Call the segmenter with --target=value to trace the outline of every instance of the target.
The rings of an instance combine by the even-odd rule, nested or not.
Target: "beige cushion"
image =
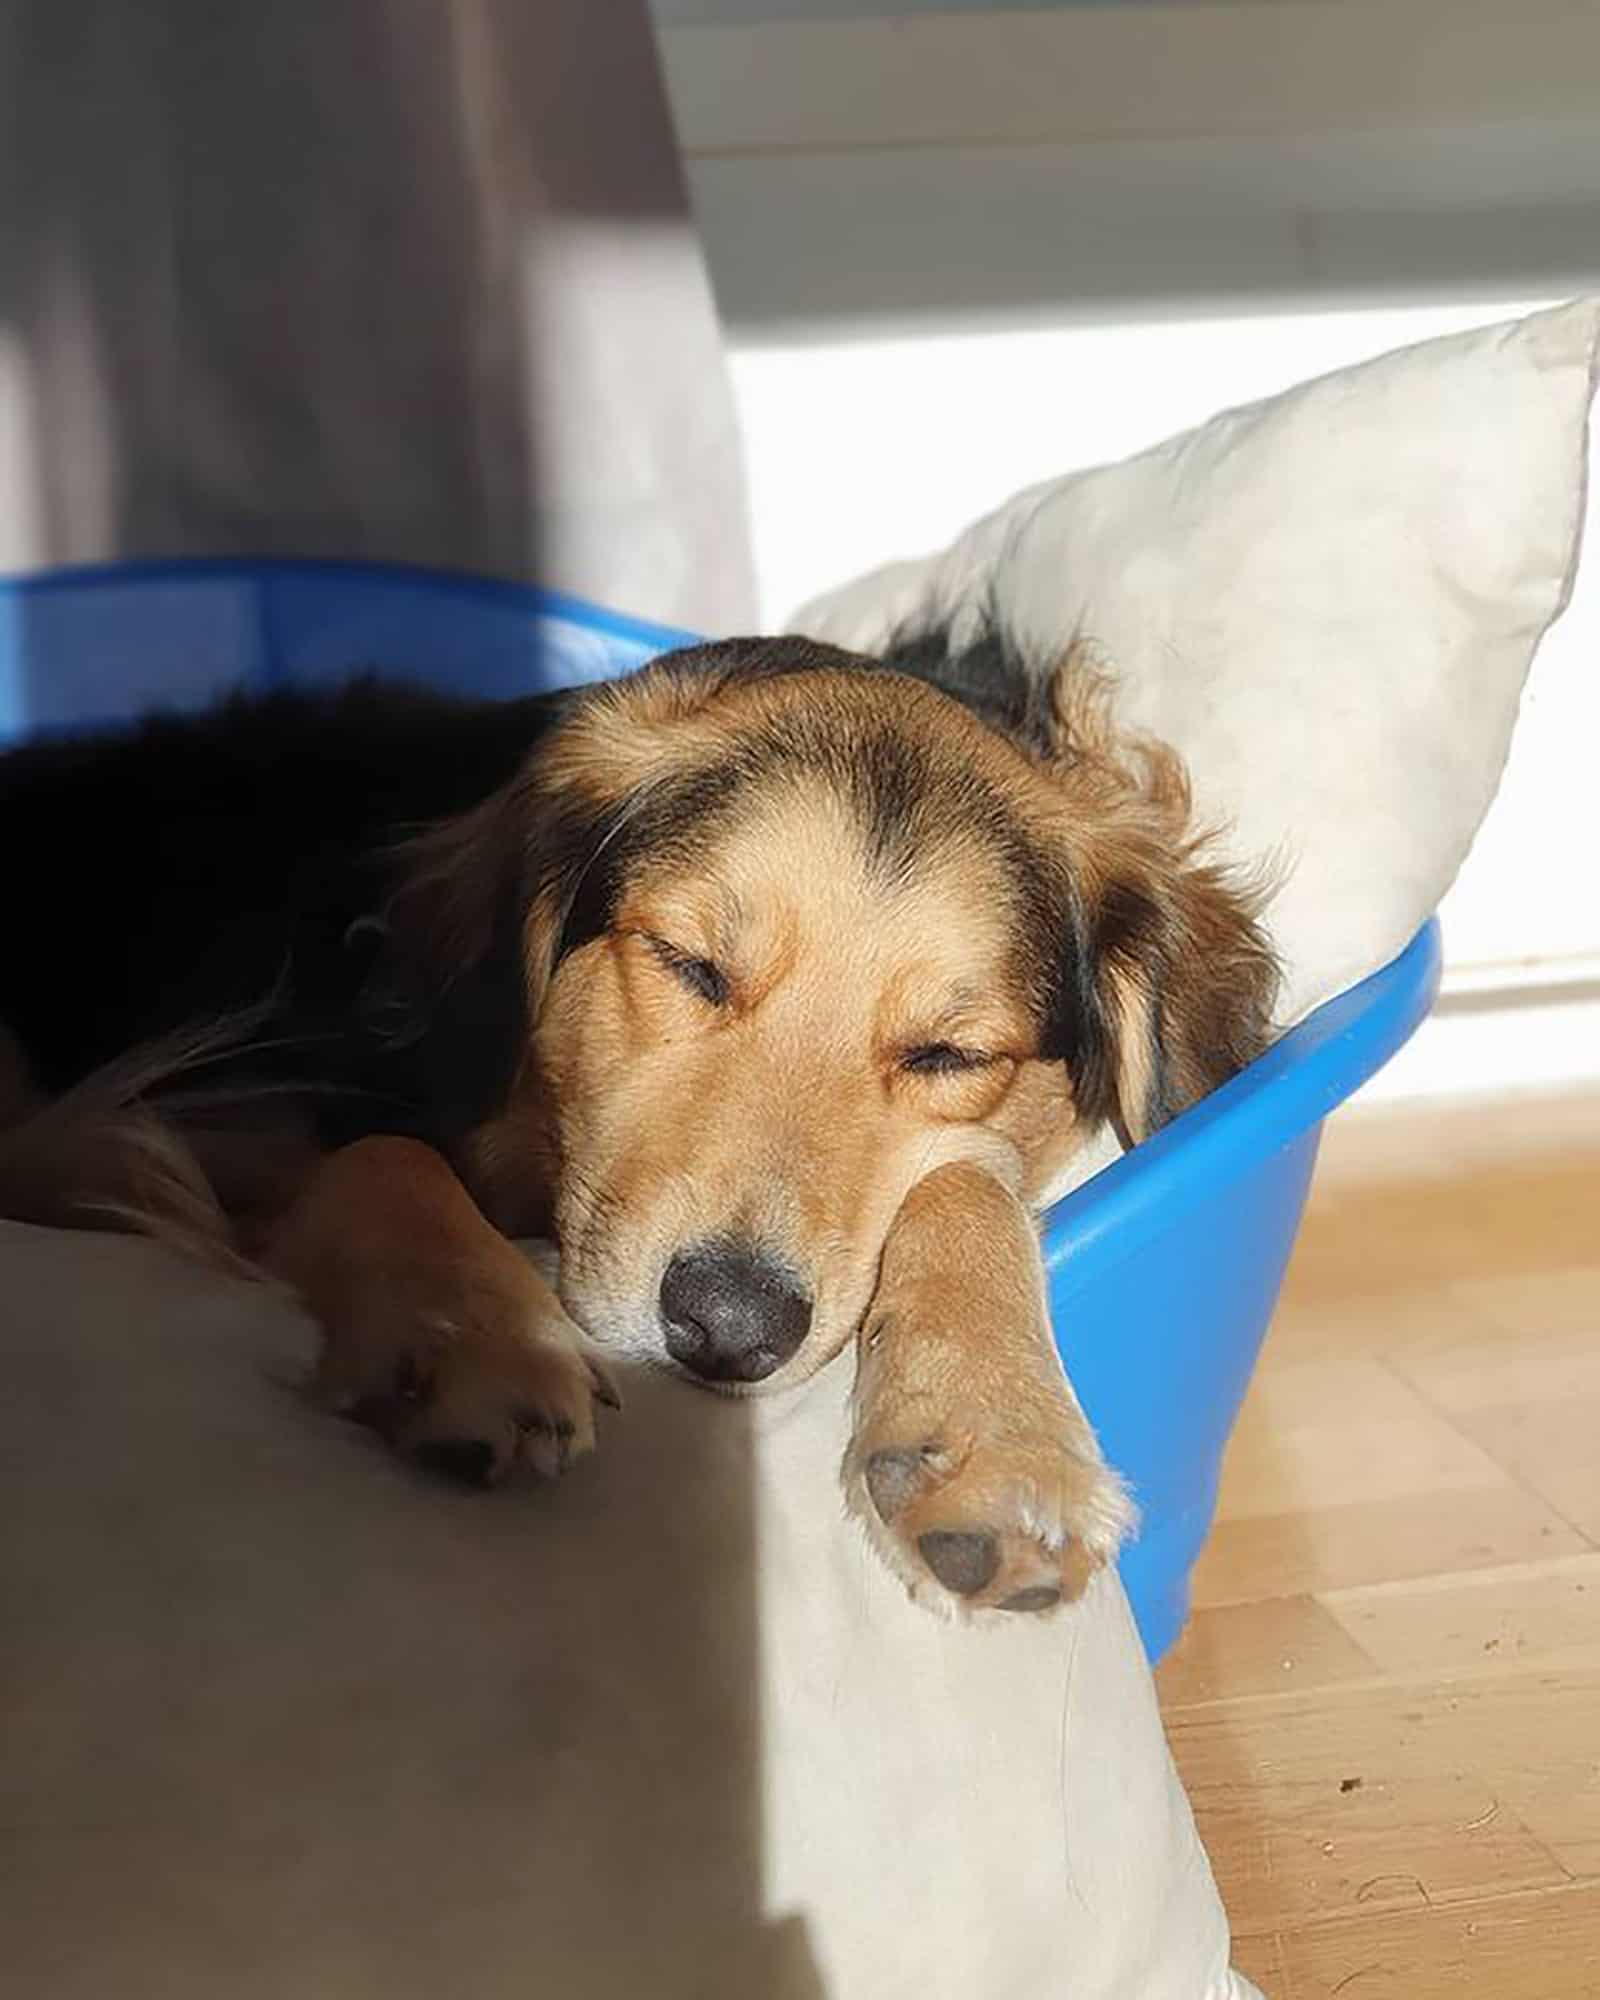
[[[472,1497],[426,1485],[352,1428],[300,1409],[289,1386],[311,1351],[310,1328],[283,1302],[175,1263],[154,1246],[0,1226],[6,1394],[0,1401],[0,1595],[6,1623],[0,1962],[13,1989],[56,1999],[530,2000],[978,2000],[1239,2000],[1223,1917],[1160,1731],[1151,1686],[1119,1587],[1108,1578],[1073,1618],[958,1629],[913,1609],[842,1518],[836,1478],[849,1382],[839,1368],[791,1398],[736,1406],[659,1377],[633,1377],[606,1447],[558,1487]]]

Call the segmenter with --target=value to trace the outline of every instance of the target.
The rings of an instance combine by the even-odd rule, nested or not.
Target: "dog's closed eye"
[[[711,960],[688,953],[664,939],[651,934],[644,934],[644,941],[662,964],[687,988],[712,1006],[721,1007],[727,1003],[731,991],[727,975]]]
[[[987,1067],[995,1059],[986,1053],[963,1048],[948,1042],[936,1042],[912,1048],[902,1055],[899,1061],[899,1069],[908,1074],[935,1076],[949,1075]]]

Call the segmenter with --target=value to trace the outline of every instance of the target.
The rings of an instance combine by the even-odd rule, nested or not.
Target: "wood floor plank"
[[[1158,1678],[1169,1735],[1237,1935],[1236,1962],[1274,2000],[1434,2000],[1467,1992],[1498,2000],[1600,2000],[1600,1099],[1599,1093],[1334,1121],[1300,1247],[1225,1471],[1219,1521],[1196,1573],[1192,1625]]]
[[[1290,2000],[1282,1939],[1279,1934],[1251,1935],[1235,1933],[1233,1940],[1232,1961],[1234,1968],[1255,1984],[1269,2000]]]
[[[1447,1680],[1430,1689],[1420,1708],[1426,1756],[1434,1765],[1473,1769],[1497,1799],[1574,1877],[1600,1877],[1600,1660],[1583,1664]]]
[[[1387,1366],[1528,1489],[1540,1495],[1592,1541],[1600,1542],[1600,1267],[1542,1273],[1536,1280],[1473,1286],[1483,1317],[1498,1323],[1498,1331],[1401,1351],[1387,1358]]]
[[[1159,1668],[1157,1680],[1162,1702],[1173,1708],[1230,1695],[1254,1694],[1333,1685],[1369,1677],[1378,1669],[1352,1632],[1311,1596],[1293,1596],[1262,1603],[1224,1606],[1195,1612],[1177,1645]]]
[[[1577,1168],[1600,1160],[1600,1088],[1587,1086],[1472,1100],[1437,1100],[1426,1105],[1350,1106],[1328,1121],[1319,1158],[1318,1181],[1329,1192],[1352,1180],[1361,1187],[1465,1180],[1471,1186],[1500,1182],[1529,1164],[1546,1171],[1553,1165]]]
[[[1445,1347],[1429,1356],[1429,1390],[1449,1407],[1576,1393],[1600,1391],[1600,1267],[1593,1255],[1583,1264],[1461,1282],[1456,1287],[1463,1318],[1470,1322],[1460,1348]]]
[[[1332,1592],[1320,1600],[1318,1608],[1379,1668],[1397,1677],[1414,1678],[1424,1674],[1457,1675],[1491,1664],[1526,1666],[1586,1661],[1600,1666],[1600,1552],[1578,1556]],[[1230,1680],[1226,1668],[1219,1665],[1212,1678],[1218,1689]],[[1258,1623],[1272,1624],[1268,1607],[1257,1607]],[[1231,1682],[1232,1693],[1262,1691]]]
[[[1279,1984],[1262,1988],[1274,2000],[1463,2000],[1463,1996],[1481,1996],[1481,2000],[1593,2000],[1600,1991],[1600,1885],[1577,1885],[1456,1905],[1388,1913],[1308,1928],[1273,1941],[1281,1955],[1273,1970]]]
[[[1425,1692],[1385,1684],[1278,1698],[1265,1697],[1168,1712],[1167,1725],[1173,1752],[1201,1823],[1231,1920],[1243,1931],[1288,1930],[1308,1922],[1559,1884],[1570,1874],[1444,1729]]]
[[[1409,1289],[1384,1290],[1377,1298],[1351,1295],[1341,1281],[1318,1277],[1298,1263],[1291,1268],[1267,1341],[1268,1369],[1298,1354],[1320,1356],[1369,1353],[1388,1357],[1411,1348],[1425,1349],[1479,1337],[1497,1341],[1502,1330],[1476,1306],[1470,1289],[1438,1275],[1413,1271]]]
[[[1456,1421],[1476,1445],[1596,1546],[1600,1546],[1600,1393],[1558,1400],[1544,1399],[1459,1412]]]
[[[1413,1494],[1385,1500],[1223,1520],[1217,1525],[1193,1575],[1193,1603],[1199,1608],[1312,1593],[1589,1552],[1592,1543],[1550,1507],[1508,1480],[1503,1487]]]
[[[1295,1510],[1302,1511],[1475,1490],[1502,1492],[1511,1484],[1506,1464],[1412,1394],[1410,1409],[1369,1413],[1361,1404],[1330,1406],[1333,1413],[1313,1423],[1274,1425],[1256,1418],[1241,1429],[1231,1449],[1219,1502],[1218,1519],[1228,1521]],[[1358,1430],[1353,1430],[1350,1409],[1363,1410]],[[1410,1394],[1396,1381],[1396,1394]],[[1373,1375],[1385,1372],[1372,1363]]]

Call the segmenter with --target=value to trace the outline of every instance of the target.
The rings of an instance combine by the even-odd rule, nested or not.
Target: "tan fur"
[[[1091,901],[1118,885],[1135,884],[1158,904],[1171,930],[1169,953],[1183,983],[1160,1039],[1171,1067],[1170,1087],[1179,1107],[1195,1102],[1218,1080],[1254,1059],[1269,1039],[1277,968],[1255,921],[1274,884],[1268,866],[1244,876],[1216,858],[1217,830],[1195,824],[1188,771],[1170,746],[1115,728],[1112,678],[1081,644],[1066,655],[1051,685],[1058,745],[1050,766],[1061,816],[1061,836],[1069,842]],[[1132,1142],[1146,1136],[1159,1003],[1143,967],[1126,963],[1107,966],[1107,980],[1121,1023],[1123,1137]]]
[[[876,1545],[918,1599],[946,1610],[1043,1610],[1078,1596],[1091,1574],[1114,1553],[1133,1516],[1067,1383],[1052,1340],[1032,1224],[1019,1199],[979,1165],[948,1165],[923,1179],[903,1202],[885,1244],[879,1281],[860,1341],[853,1436],[845,1465],[846,1495]],[[974,1564],[971,1590],[943,1585],[938,1575],[939,1538],[960,1538],[958,1553]]]
[[[618,1401],[614,1389],[543,1278],[482,1216],[437,1152],[402,1138],[368,1138],[324,1159],[261,1246],[264,1265],[296,1289],[323,1329],[325,1343],[314,1389],[330,1408],[360,1414],[400,1449],[419,1455],[469,1439],[483,1444],[491,1456],[474,1477],[490,1483],[521,1459],[552,1475],[594,1446],[594,1401]]]

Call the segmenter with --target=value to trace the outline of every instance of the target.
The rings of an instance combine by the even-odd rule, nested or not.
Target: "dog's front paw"
[[[1103,1462],[1091,1430],[1063,1384],[1031,1381],[1010,1394],[999,1384],[986,1384],[990,1407],[973,1398],[947,1404],[935,1393],[889,1379],[858,1398],[858,1423],[844,1466],[848,1499],[874,1541],[916,1600],[948,1612],[1045,1613],[1080,1596],[1094,1572],[1112,1558],[1134,1519],[1122,1482]]]
[[[367,1314],[356,1324],[324,1326],[324,1348],[313,1389],[323,1404],[377,1431],[401,1454],[456,1483],[477,1486],[496,1484],[521,1462],[548,1478],[558,1476],[595,1444],[595,1405],[619,1406],[616,1389],[573,1327],[553,1308],[531,1313],[523,1302],[512,1299],[473,1299],[454,1309]]]

